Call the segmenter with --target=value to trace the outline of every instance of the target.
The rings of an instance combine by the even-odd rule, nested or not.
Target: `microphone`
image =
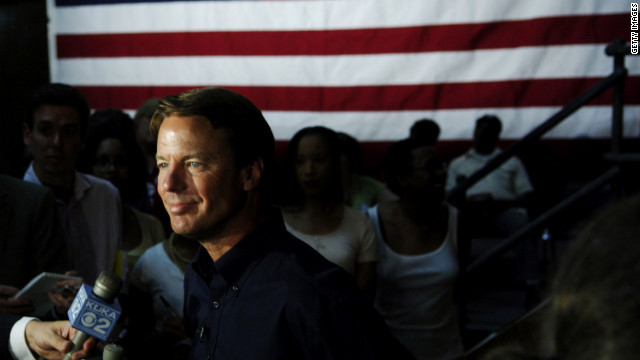
[[[102,360],[120,360],[122,357],[124,350],[121,346],[114,344],[107,344],[104,349],[103,351],[103,355]]]
[[[91,336],[103,341],[107,340],[117,321],[121,314],[121,309],[116,297],[119,293],[122,286],[122,281],[118,275],[109,272],[103,271],[99,276],[95,283],[94,287],[84,284],[80,288],[68,312],[69,321],[72,327],[78,330],[72,341],[74,345],[73,349],[65,355],[64,360],[70,360],[73,353],[81,350],[85,341]]]

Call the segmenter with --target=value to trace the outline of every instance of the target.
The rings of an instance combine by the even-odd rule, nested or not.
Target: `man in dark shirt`
[[[157,160],[159,170],[158,191],[170,216],[173,230],[178,234],[199,242],[202,246],[185,274],[185,327],[192,341],[191,358],[204,359],[266,359],[387,358],[402,359],[411,357],[390,334],[383,321],[359,291],[353,278],[287,232],[279,212],[271,207],[268,197],[269,184],[274,166],[274,137],[259,109],[247,99],[236,93],[219,88],[206,88],[167,97],[161,101],[151,123],[151,130],[158,137]]]

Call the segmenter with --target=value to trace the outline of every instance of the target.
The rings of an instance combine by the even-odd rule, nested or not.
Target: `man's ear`
[[[262,176],[264,172],[264,164],[262,158],[257,158],[248,165],[243,169],[243,187],[245,191],[250,191],[255,190],[260,183]]]
[[[26,146],[31,146],[31,137],[32,135],[31,130],[25,121],[24,123],[23,121],[23,141]]]

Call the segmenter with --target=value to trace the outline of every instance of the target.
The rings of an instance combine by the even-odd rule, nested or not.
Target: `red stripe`
[[[535,46],[605,43],[609,43],[617,38],[629,39],[629,21],[628,14],[564,16],[519,21],[393,28],[303,31],[201,32],[122,34],[57,35],[58,58],[103,57],[180,56],[214,56],[325,55],[335,55],[426,52],[437,51],[457,51]]]
[[[302,87],[222,86],[243,94],[256,103],[264,111],[386,111],[409,110],[438,110],[447,109],[564,106],[600,80],[592,78],[580,78],[578,79],[548,79],[538,80],[416,85],[340,87]],[[184,87],[134,87],[80,86],[79,88],[85,95],[94,109],[116,107],[124,109],[135,109],[148,98],[176,94],[198,86]],[[625,105],[640,105],[640,93],[634,90],[640,88],[640,76],[632,76],[626,80]],[[611,101],[611,91],[607,91],[589,104],[594,105],[608,105]]]

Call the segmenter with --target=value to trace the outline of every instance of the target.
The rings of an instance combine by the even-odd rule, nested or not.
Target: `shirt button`
[[[212,304],[213,307],[216,308],[216,309],[220,307],[220,303],[217,301],[213,301]]]
[[[233,287],[232,285],[232,289],[234,292],[238,292],[239,291],[239,287],[235,285]]]

